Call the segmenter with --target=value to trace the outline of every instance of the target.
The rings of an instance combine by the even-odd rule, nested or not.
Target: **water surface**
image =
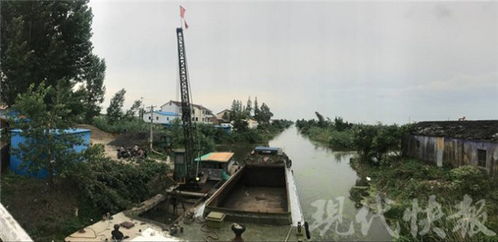
[[[343,229],[339,229],[340,233],[348,230],[350,222],[353,222],[355,234],[348,236],[341,236],[335,233],[335,224],[329,228],[321,237],[319,229],[313,231],[313,239],[358,240],[389,240],[390,237],[380,220],[374,219],[372,225],[365,237],[361,232],[359,224],[355,222],[355,216],[358,211],[353,202],[349,197],[350,190],[359,178],[356,173],[351,167],[349,163],[351,157],[355,154],[350,152],[339,152],[313,143],[307,138],[301,135],[294,125],[269,142],[270,146],[275,146],[283,148],[284,152],[289,156],[292,162],[295,178],[305,219],[311,224],[316,220],[313,216],[318,209],[311,204],[319,200],[332,200],[338,204],[338,198],[344,198],[344,206],[342,214],[344,217],[342,224]],[[324,223],[320,228],[324,228],[328,224]],[[325,216],[330,213],[325,213]]]

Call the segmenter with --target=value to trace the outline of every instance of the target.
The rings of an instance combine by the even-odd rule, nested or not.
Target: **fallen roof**
[[[498,120],[477,120],[473,121],[429,121],[419,122],[414,125],[410,133],[414,135],[455,138],[481,141],[498,142]]]
[[[230,161],[234,154],[233,152],[211,152],[200,157],[201,162],[202,161],[207,161],[222,162],[226,162]],[[196,159],[198,162],[199,158]]]

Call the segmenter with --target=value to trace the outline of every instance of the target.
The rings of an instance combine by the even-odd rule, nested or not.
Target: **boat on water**
[[[223,213],[228,221],[257,223],[279,225],[291,225],[293,221],[292,213],[297,226],[297,221],[302,221],[302,214],[291,168],[291,161],[280,148],[272,147],[256,147],[249,157],[244,162],[245,164],[238,170],[206,201],[203,215],[208,217],[211,212]]]
[[[199,159],[204,170],[204,178],[207,185],[216,180],[216,185],[197,193],[206,195],[202,196],[188,191],[170,191],[165,194],[184,194],[184,201],[190,201],[186,206],[180,209],[180,213],[172,219],[166,221],[144,216],[144,214],[160,215],[170,211],[168,195],[158,195],[152,199],[144,202],[137,207],[117,214],[111,217],[109,221],[100,221],[95,224],[74,233],[67,237],[65,241],[80,241],[82,237],[87,241],[101,241],[107,239],[111,240],[112,225],[117,224],[124,224],[128,226],[121,229],[122,233],[129,237],[125,240],[133,241],[153,239],[158,241],[211,240],[227,241],[234,239],[233,223],[241,224],[245,231],[242,236],[245,240],[299,241],[306,240],[306,229],[292,168],[292,162],[280,148],[272,147],[256,147],[247,158],[235,163],[231,160],[231,154],[208,154]],[[93,231],[102,231],[97,234]],[[162,207],[167,209],[157,209]]]

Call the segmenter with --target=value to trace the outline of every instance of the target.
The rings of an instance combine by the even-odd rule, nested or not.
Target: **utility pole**
[[[153,122],[154,114],[153,116],[154,111],[154,107],[156,107],[152,105],[148,107],[150,108],[150,136],[149,140],[150,144],[150,149],[152,152],[153,148]]]

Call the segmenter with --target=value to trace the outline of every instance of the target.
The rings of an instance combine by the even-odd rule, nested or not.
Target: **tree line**
[[[232,102],[231,108],[229,114],[225,113],[226,116],[222,119],[233,122],[234,128],[237,130],[246,130],[248,125],[247,121],[250,119],[253,119],[258,122],[259,125],[269,125],[273,114],[270,110],[269,106],[263,102],[259,107],[257,97],[255,99],[253,105],[250,97],[249,97],[245,106],[242,103],[242,101],[235,99]]]
[[[302,134],[306,135],[312,139],[336,149],[347,150],[354,150],[358,151],[362,161],[369,162],[373,164],[381,162],[385,162],[388,154],[394,152],[399,154],[402,144],[402,139],[409,129],[410,125],[404,125],[400,126],[395,124],[389,125],[378,123],[373,125],[357,123],[352,123],[345,121],[340,117],[335,117],[333,121],[329,118],[325,118],[320,112],[315,112],[317,119],[306,120],[302,119],[296,121],[296,126]]]

